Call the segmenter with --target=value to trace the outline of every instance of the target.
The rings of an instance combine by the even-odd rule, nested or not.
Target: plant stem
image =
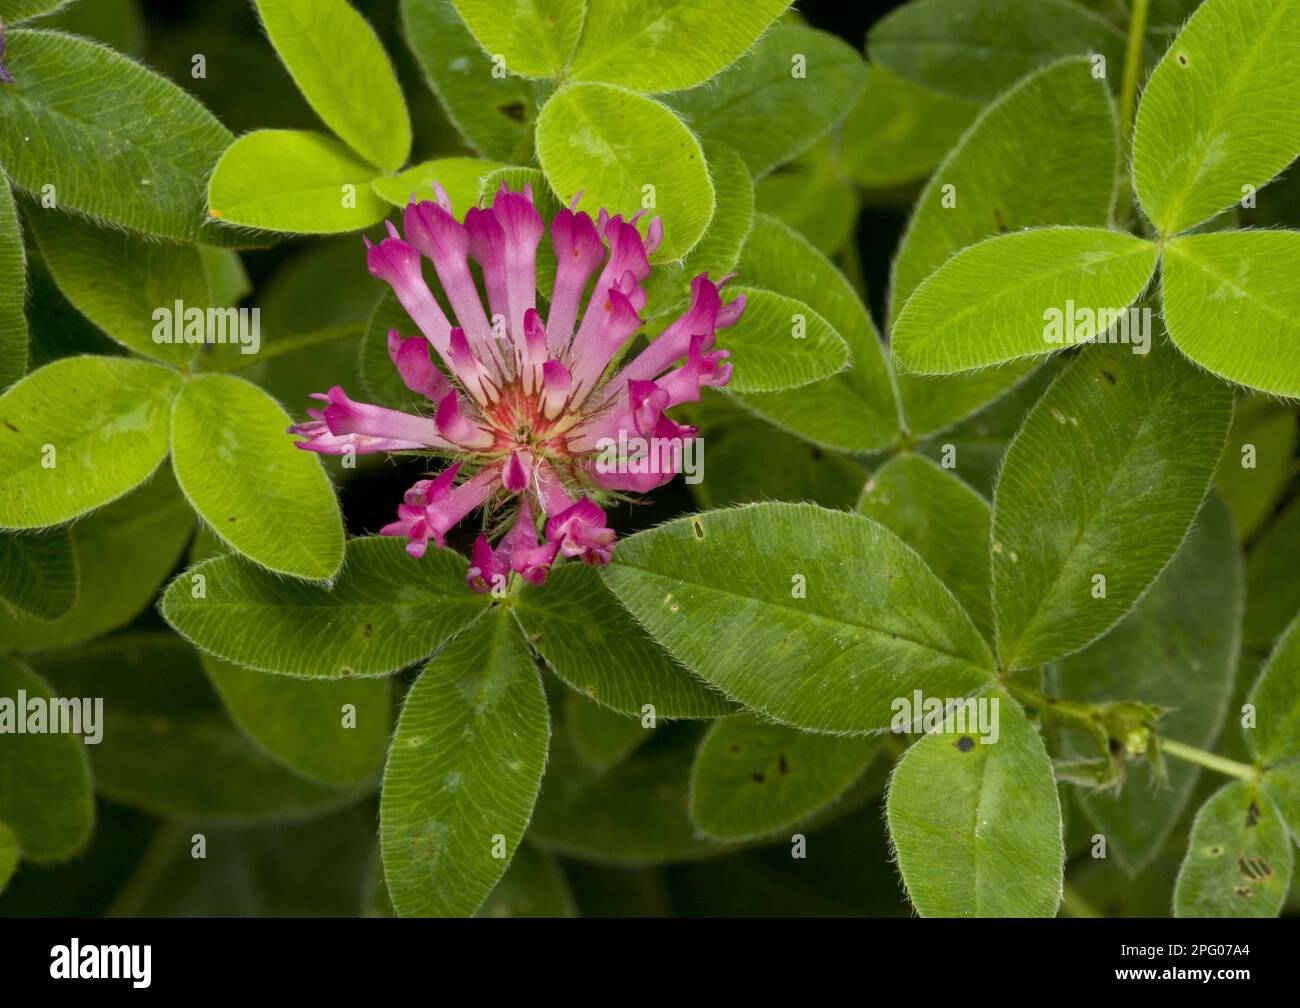
[[[1128,138],[1132,129],[1132,123],[1137,87],[1137,79],[1141,66],[1141,58],[1148,17],[1149,0],[1134,0],[1129,22],[1126,56],[1119,101],[1119,119],[1122,137]]]
[[[1243,780],[1254,780],[1259,774],[1257,767],[1235,761],[1171,739],[1159,738],[1160,749],[1166,754]]]

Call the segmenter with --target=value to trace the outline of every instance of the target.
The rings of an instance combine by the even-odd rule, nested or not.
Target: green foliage
[[[192,505],[223,541],[269,570],[304,578],[327,581],[337,573],[344,556],[343,526],[333,490],[318,458],[299,450],[282,433],[291,419],[266,393],[246,381],[227,375],[203,375],[188,379],[176,401],[172,419],[172,460],[179,484]],[[260,476],[253,481],[246,477],[250,467]]]
[[[1294,857],[1288,832],[1272,800],[1246,781],[1235,781],[1218,790],[1199,811],[1192,826],[1187,853],[1179,872],[1174,901],[1174,915],[1181,917],[1276,917],[1290,883]]]
[[[377,171],[333,138],[309,131],[261,130],[241,137],[224,152],[209,183],[208,198],[214,217],[232,224],[275,231],[325,234],[360,230],[382,219],[388,211],[386,202],[370,189]]]
[[[165,238],[194,241],[207,234],[204,189],[211,168],[233,137],[212,114],[175,84],[114,51],[90,41],[50,31],[22,29],[6,33],[5,63],[16,83],[5,85],[0,110],[0,162],[17,187],[41,197],[51,185],[59,207],[92,216],[113,224]]]
[[[669,261],[681,258],[701,239],[716,209],[714,191],[699,143],[682,121],[666,106],[634,92],[606,84],[576,83],[559,88],[546,102],[537,118],[537,155],[548,181],[566,205],[581,191],[580,207],[592,211],[602,207],[626,217],[647,206],[663,219],[664,240],[652,260]]]
[[[0,698],[4,699],[6,727],[0,741],[0,818],[24,859],[37,862],[61,861],[75,854],[89,839],[94,815],[86,748],[80,735],[48,732],[49,719],[56,708],[50,703],[57,693],[26,665],[9,656],[0,656]],[[41,710],[44,727],[38,731],[30,720],[36,710]],[[19,718],[31,726],[26,733],[19,734],[15,721]],[[13,860],[12,845],[9,853],[0,858]]]
[[[341,803],[343,794],[311,784],[281,767],[243,738],[227,717],[203,675],[195,650],[169,634],[118,637],[41,658],[38,667],[64,696],[103,697],[104,737],[89,749],[97,792],[119,803],[163,815],[235,820],[296,817]],[[151,669],[151,676],[141,676],[141,668]]]
[[[880,21],[872,30],[868,42],[871,56],[895,73],[918,84],[954,97],[980,101],[987,100],[1040,66],[1064,55],[1100,53],[1115,67],[1122,65],[1123,37],[1110,23],[1069,0],[1039,0],[1027,5],[1014,0],[912,0]]]
[[[53,620],[66,613],[76,599],[78,581],[75,556],[71,535],[67,529],[52,529],[37,533],[0,533],[0,601],[9,611],[32,616],[44,620]]]
[[[7,476],[0,498],[0,528],[34,528],[61,523],[116,499],[146,480],[166,455],[171,405],[181,384],[174,372],[146,362],[82,355],[57,361],[28,375],[0,397],[0,468]]]
[[[442,103],[443,111],[472,149],[489,158],[511,161],[518,151],[529,149],[540,95],[537,83],[511,74],[499,75],[492,73],[492,64],[458,14],[452,0],[401,0],[401,14],[406,38],[420,65],[428,82]]]
[[[383,762],[392,728],[390,687],[383,679],[303,680],[273,676],[204,655],[202,665],[233,721],[272,758],[302,775],[323,784],[337,786],[361,784],[374,777]]]
[[[1109,223],[1119,156],[1114,110],[1104,85],[1092,78],[1087,60],[1068,58],[1026,77],[987,107],[934,172],[920,196],[892,267],[890,297],[891,326],[916,288],[954,254],[996,234],[1059,223],[1102,228]],[[1018,363],[949,378],[898,375],[898,386],[907,427],[918,436],[947,427],[1020,380],[1030,365]],[[894,340],[906,346],[906,330]]]
[[[1297,284],[1300,0],[906,0],[885,16],[766,0],[285,0],[183,5],[164,19],[136,0],[0,0],[0,611],[0,722],[14,695],[103,698],[103,739],[0,729],[0,914],[471,916],[854,914],[949,916],[1275,915],[1296,908],[1292,845],[1300,835],[1300,504],[1297,500]],[[415,518],[419,491],[453,455],[467,477],[511,448],[312,455],[287,431],[327,388],[438,421],[410,362],[393,367],[387,332],[419,329],[368,264],[364,246],[437,182],[459,217],[529,186],[542,223],[534,305],[548,327],[559,270],[549,224],[566,204],[665,229],[647,277],[634,253],[610,272],[640,317],[607,376],[674,323],[728,356],[726,387],[694,389],[695,359],[667,377],[673,421],[699,433],[687,477],[645,493],[614,491],[568,425],[542,432],[521,387],[490,407],[510,434],[604,512],[613,556],[565,557],[595,530],[557,524],[558,489],[529,484],[540,536],[566,547],[540,584],[515,577],[481,595],[479,531],[501,547],[520,497],[500,488],[418,557],[380,529]],[[490,227],[474,236],[470,277],[490,312],[510,316],[534,286],[493,274]],[[220,339],[221,308],[256,311],[257,349]],[[691,291],[699,273],[725,285],[720,329]],[[450,298],[427,261],[422,272],[454,325]],[[652,396],[634,412],[638,433],[658,409]]]
[[[1222,503],[1212,498],[1205,504],[1182,549],[1129,614],[1096,643],[1059,663],[1051,676],[1055,690],[1066,699],[1101,703],[1117,696],[1130,697],[1166,710],[1159,727],[1164,735],[1195,746],[1212,747],[1223,723],[1235,677],[1244,581],[1230,517]],[[1077,795],[1090,821],[1107,839],[1107,854],[1134,876],[1157,856],[1186,807],[1198,778],[1196,765],[1169,760],[1163,782],[1146,763],[1134,762],[1127,767],[1122,785],[1111,790],[1085,789]],[[1097,757],[1087,739],[1079,755]]]
[[[1300,254],[1300,231],[1231,232],[1177,237],[1167,244],[1163,261],[1163,302],[1170,338],[1192,360],[1222,378],[1280,396],[1300,396],[1300,364],[1293,349],[1300,333],[1295,314],[1300,310],[1300,289],[1290,266]],[[1227,327],[1239,327],[1245,335],[1238,339],[1223,339]]]
[[[1047,354],[1075,340],[1069,324],[1071,308],[1122,310],[1137,300],[1151,279],[1159,254],[1155,244],[1120,232],[1084,227],[1045,227],[1004,234],[970,246],[947,261],[918,286],[900,310],[893,329],[893,348],[899,362],[908,370],[922,374],[945,374]],[[1064,316],[1053,333],[1052,310]],[[1078,336],[1081,342],[1097,335],[1095,321],[1091,334]]]
[[[24,310],[26,257],[12,192],[7,185],[0,185],[0,389],[6,388],[24,374],[27,361],[28,326]]]
[[[559,76],[568,63],[582,29],[586,4],[585,0],[507,0],[503,3],[486,0],[453,0],[454,9],[488,55],[503,58],[506,71],[523,76],[547,78]],[[606,79],[598,76],[590,79]]]
[[[502,875],[520,843],[531,814],[548,752],[549,722],[540,680],[521,635],[503,608],[482,616],[426,665],[406,699],[384,775],[380,830],[388,890],[398,912],[405,916],[467,915],[477,909]]]
[[[1143,92],[1133,143],[1133,182],[1143,208],[1160,235],[1173,236],[1240,201],[1248,190],[1264,186],[1300,154],[1300,106],[1291,87],[1300,68],[1300,6],[1293,0],[1207,0],[1186,24],[1156,68]]]
[[[164,469],[140,488],[76,523],[70,530],[77,574],[76,597],[73,605],[56,618],[48,620],[0,611],[0,640],[6,650],[23,651],[68,647],[120,628],[148,606],[175,565],[194,530],[194,516],[169,471]]]
[[[585,24],[571,68],[572,78],[618,84],[647,92],[679,91],[703,82],[736,61],[788,5],[788,0],[736,0],[723,11],[707,0],[602,0],[588,5]],[[489,6],[486,0],[478,0],[473,6]],[[466,0],[457,0],[463,14]],[[577,0],[569,0],[570,5],[581,7]]]
[[[874,472],[864,488],[856,510],[880,523],[917,551],[943,583],[949,588],[987,640],[992,640],[991,584],[989,531],[991,512],[987,502],[958,478],[923,457],[899,454]]]
[[[171,313],[175,302],[205,312],[211,306],[208,279],[196,246],[164,244],[112,228],[92,227],[69,216],[31,206],[25,218],[49,270],[68,300],[103,332],[130,349],[176,366],[184,366],[197,354],[197,345],[183,341],[181,332],[166,328],[167,342],[154,339],[158,329],[157,308]],[[103,264],[112,262],[114,269],[105,276]],[[179,328],[180,318],[172,323]]]
[[[381,169],[392,170],[401,167],[410,152],[411,132],[405,104],[398,82],[375,33],[345,0],[256,0],[258,13],[276,53],[282,59],[298,87],[324,123],[362,157]]]
[[[887,817],[901,872],[913,905],[924,916],[1052,917],[1056,914],[1061,892],[1063,852],[1060,805],[1051,763],[1038,732],[1012,698],[996,692],[980,699],[999,700],[998,735],[995,741],[959,727],[955,719],[944,722],[944,732],[926,735],[910,747],[898,764],[888,786]]]
[[[994,606],[1000,659],[1007,668],[1028,668],[1078,650],[1108,630],[1140,597],[1180,547],[1205,494],[1227,434],[1231,407],[1231,392],[1157,342],[1145,356],[1118,346],[1089,347],[1080,353],[1035,406],[1007,452],[995,494],[992,537]]]
[[[307,678],[332,678],[388,675],[426,656],[448,638],[460,631],[482,610],[481,599],[465,589],[465,560],[448,551],[432,551],[417,564],[404,553],[400,539],[371,537],[350,540],[345,564],[333,585],[286,579],[235,556],[222,556],[200,563],[172,583],[162,599],[162,614],[175,629],[207,653],[257,670]]]
[[[990,678],[994,661],[966,613],[919,557],[884,527],[864,518],[804,505],[774,503],[720,510],[674,521],[624,540],[605,574],[606,582],[657,640],[701,677],[741,703],[776,720],[813,731],[866,732],[889,726],[892,697],[914,688],[936,696],[961,696]]]
[[[656,717],[673,718],[713,717],[733,710],[729,702],[671,659],[626,612],[595,571],[584,565],[568,565],[554,572],[543,587],[525,586],[513,609],[530,645],[540,653],[550,668],[572,688],[609,709],[642,717],[648,704]]]
[[[779,24],[762,38],[749,55],[708,85],[673,96],[671,102],[701,138],[723,142],[735,147],[756,178],[803,151],[842,118],[863,89],[867,68],[859,55],[841,41],[824,32],[794,24]]]
[[[793,387],[804,386],[842,370],[848,362],[848,347],[827,321],[804,303],[769,291],[740,286],[733,291],[747,299],[741,320],[718,336],[718,346],[731,352],[737,370],[727,387],[738,394],[771,392]]]
[[[839,737],[814,734],[762,720],[747,712],[717,720],[701,744],[691,774],[691,820],[707,835],[722,840],[743,840],[770,834],[801,821],[840,796],[863,771],[879,750],[879,739],[871,737]]]
[[[889,445],[898,435],[899,424],[893,386],[877,332],[859,296],[839,271],[804,238],[769,216],[758,213],[737,267],[745,279],[788,297],[817,303],[817,310],[848,345],[853,365],[849,370],[801,389],[743,396],[744,403],[774,423],[817,444],[849,451],[873,451]]]

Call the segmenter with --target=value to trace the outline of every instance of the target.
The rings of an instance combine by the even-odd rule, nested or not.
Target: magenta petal
[[[438,401],[450,387],[450,383],[431,360],[429,343],[424,337],[418,336],[403,340],[396,329],[390,329],[388,337],[388,342],[390,357],[407,387],[433,401]]]
[[[458,446],[471,449],[481,449],[489,447],[493,441],[492,435],[465,417],[461,407],[459,392],[450,389],[439,402],[435,414],[435,423],[440,433],[450,442]]]

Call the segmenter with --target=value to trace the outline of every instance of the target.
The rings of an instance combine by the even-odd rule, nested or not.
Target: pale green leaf
[[[323,122],[361,156],[380,168],[393,170],[404,164],[411,146],[411,131],[403,95],[387,56],[375,32],[346,0],[256,0],[258,13],[275,50],[287,68],[298,87]]]
[[[11,180],[23,190],[43,196],[48,184],[59,206],[135,230],[179,240],[204,240],[205,184],[214,164],[233,137],[201,104],[172,82],[98,43],[50,31],[18,30],[7,33],[6,64],[16,83],[5,85],[0,110],[0,160]]]
[[[455,10],[486,53],[494,59],[502,58],[505,72],[525,77],[542,78],[558,77],[566,67],[583,30],[586,0],[452,0]],[[604,9],[617,6],[617,0],[596,3],[596,17]],[[587,35],[598,27],[598,22],[588,26]],[[624,31],[633,30],[633,26],[625,24]],[[641,90],[658,90],[642,86]]]
[[[1300,756],[1300,617],[1296,617],[1279,640],[1250,693],[1249,702],[1254,706],[1256,721],[1254,728],[1245,732],[1250,749],[1266,764],[1280,763]]]
[[[0,820],[13,832],[23,859],[36,862],[64,861],[83,847],[91,835],[94,809],[86,750],[81,734],[47,732],[56,709],[49,701],[60,695],[28,667],[9,657],[0,656],[0,803]],[[40,712],[44,729],[33,731],[31,717]],[[19,720],[29,729],[23,733],[18,732]]]
[[[327,785],[360,784],[376,775],[384,760],[393,725],[389,683],[384,679],[300,680],[248,669],[204,655],[202,665],[232,720],[251,741],[278,762],[305,777]]]
[[[539,676],[517,627],[503,607],[483,616],[427,664],[406,698],[385,772],[380,815],[380,833],[386,883],[395,907],[402,916],[466,916],[476,911],[504,873],[526,830],[536,798],[548,752],[549,717]]]
[[[871,64],[868,70],[867,83],[862,95],[844,121],[840,151],[840,166],[848,176],[863,187],[883,189],[902,184],[925,175],[940,162],[975,118],[979,106],[974,103],[941,95],[915,85],[878,64]]]
[[[23,20],[56,11],[70,2],[70,0],[0,0],[0,20],[5,24],[14,24]]]
[[[663,219],[664,241],[651,258],[656,262],[680,259],[700,240],[714,215],[715,195],[699,142],[671,110],[650,98],[608,84],[568,84],[554,93],[538,115],[536,139],[537,153],[543,170],[562,202],[567,204],[581,191],[581,207],[593,213],[601,207],[627,218],[642,208],[648,194],[653,196],[653,213]]]
[[[1300,154],[1300,103],[1293,84],[1300,73],[1300,2],[1296,0],[1207,0],[1184,26],[1146,84],[1138,110],[1133,145],[1133,181],[1141,206],[1161,235],[1175,235],[1240,201],[1246,193],[1266,184]]]
[[[373,180],[372,187],[379,196],[395,207],[405,208],[413,193],[418,200],[437,200],[437,195],[433,183],[438,182],[447,194],[457,216],[462,218],[469,208],[478,206],[482,180],[507,165],[497,161],[465,157],[447,157],[423,162],[392,176],[381,176]]]
[[[70,609],[77,596],[78,573],[71,535],[66,528],[37,533],[0,533],[0,605],[13,612],[47,620],[56,619]]]
[[[919,284],[958,251],[995,235],[1027,227],[1062,224],[1104,227],[1109,221],[1119,157],[1114,108],[1104,83],[1092,78],[1088,60],[1066,59],[1037,72],[1009,89],[984,111],[937,168],[919,198],[891,270],[890,325]],[[906,425],[913,434],[922,435],[949,426],[1019,381],[1031,365],[1022,362],[957,377],[897,377]]]
[[[1275,804],[1255,786],[1245,781],[1233,781],[1212,795],[1197,813],[1177,881],[1173,909],[1176,917],[1277,917],[1290,883],[1293,866],[1292,844]]]
[[[714,216],[702,238],[681,263],[666,263],[658,265],[644,284],[647,294],[647,304],[641,315],[647,318],[658,318],[671,312],[676,314],[683,310],[689,298],[691,279],[704,272],[717,281],[732,271],[738,261],[754,220],[755,204],[754,184],[744,163],[734,149],[719,143],[705,144],[705,153],[717,201]]]
[[[1165,320],[1171,340],[1192,360],[1224,379],[1281,396],[1300,397],[1300,283],[1295,266],[1300,257],[1300,231],[1232,231],[1179,237],[1167,244],[1163,262],[1162,294]]]
[[[446,115],[471,147],[486,157],[506,161],[527,159],[532,153],[532,126],[536,119],[540,84],[511,74],[496,76],[490,55],[485,54],[455,10],[452,0],[401,0],[401,12],[405,35]]]
[[[358,231],[378,222],[390,211],[387,203],[372,190],[371,183],[377,172],[333,138],[312,131],[260,130],[237,139],[223,154],[209,183],[208,196],[212,216],[231,224],[273,231],[318,234]]]
[[[88,748],[97,792],[115,802],[163,816],[194,817],[235,820],[293,818],[338,805],[356,795],[312,784],[276,763],[243,738],[225,714],[201,670],[195,650],[170,633],[149,633],[121,636],[40,657],[38,668],[65,696],[103,697],[103,729],[101,741]]]
[[[1000,658],[1008,668],[1026,668],[1077,651],[1106,631],[1134,605],[1179,548],[1204,497],[1226,437],[1231,414],[1231,391],[1189,365],[1158,338],[1147,355],[1133,354],[1127,346],[1086,347],[1037,403],[1007,452],[995,495],[992,544],[994,600]]]
[[[890,725],[892,698],[918,688],[933,696],[962,696],[989,680],[994,662],[979,634],[957,602],[916,553],[884,527],[866,518],[802,504],[771,503],[721,510],[676,520],[621,541],[604,575],[607,583],[655,638],[698,675],[741,703],[778,721],[811,730],[836,733],[876,731]]]
[[[671,102],[701,138],[725,142],[737,150],[756,178],[763,175],[811,145],[848,112],[866,83],[866,62],[855,49],[830,33],[796,24],[780,24],[766,34],[744,59],[712,82],[672,97]],[[801,65],[804,76],[795,76]]]
[[[52,621],[0,611],[0,648],[22,651],[71,646],[123,626],[153,601],[160,585],[176,565],[194,530],[194,514],[180,493],[169,470],[164,468],[141,488],[78,522],[71,531],[78,575],[78,591],[74,605]]]
[[[1104,83],[1093,79],[1087,59],[1065,59],[1024,78],[986,107],[938,166],[919,197],[891,271],[890,308],[891,322],[919,285],[958,251],[1001,233],[1048,225],[1105,226],[1108,222],[1120,163],[1115,108]]]
[[[1159,722],[1160,734],[1196,747],[1212,748],[1224,721],[1235,678],[1244,580],[1230,516],[1222,502],[1212,498],[1203,508],[1182,549],[1131,612],[1106,635],[1085,650],[1060,662],[1051,673],[1056,695],[1068,700],[1102,703],[1120,698],[1141,701],[1167,710]],[[1132,876],[1154,860],[1186,808],[1199,775],[1195,764],[1166,759],[1166,780],[1158,781],[1145,761],[1130,761],[1120,788],[1080,790],[1077,796],[1091,823],[1106,837],[1108,853]],[[1095,741],[1079,754],[1097,758]]]
[[[280,577],[233,555],[204,561],[176,579],[162,598],[162,613],[173,627],[208,653],[251,668],[305,678],[331,678],[387,675],[423,658],[472,620],[486,603],[465,584],[466,561],[450,550],[432,550],[420,560],[408,556],[397,538],[369,537],[348,541],[345,564],[332,587]]]
[[[750,713],[741,713],[715,721],[700,746],[692,769],[690,814],[693,822],[707,835],[724,840],[739,840],[768,835],[801,821],[839,797],[863,771],[879,750],[880,738],[842,737],[813,734],[763,720]]]
[[[12,193],[6,180],[0,180],[0,390],[4,389],[20,378],[26,370],[28,358],[28,326],[25,313],[26,279],[26,259],[23,241]]]
[[[145,239],[118,229],[97,227],[64,214],[30,205],[26,220],[50,272],[70,302],[101,330],[129,349],[180,367],[195,357],[198,346],[183,340],[184,313],[194,308],[203,315],[203,335],[217,330],[207,328],[207,311],[211,304],[208,281],[198,250],[194,245],[173,245]],[[227,318],[218,315],[222,333],[227,333]],[[239,333],[231,331],[229,337],[233,342]]]
[[[201,375],[188,379],[176,401],[172,421],[172,456],[178,483],[194,507],[226,544],[272,571],[323,581],[334,576],[343,560],[343,525],[334,491],[318,457],[300,450],[284,432],[291,420],[281,407],[257,386],[229,375]]]
[[[517,597],[513,610],[528,640],[557,675],[578,692],[615,711],[641,716],[647,704],[659,718],[696,718],[723,715],[733,710],[732,704],[669,657],[626,612],[592,567],[576,563],[557,566],[543,586],[525,585]]]
[[[986,639],[992,639],[991,580],[989,552],[990,506],[981,496],[959,478],[924,457],[907,454],[896,456],[874,472],[867,482],[856,509],[885,526],[920,554],[940,580],[949,588]]]
[[[1123,66],[1124,35],[1106,20],[1069,0],[912,0],[875,24],[868,37],[868,51],[873,60],[914,83],[957,98],[984,102],[1043,64],[1063,56],[1104,54],[1108,64],[1118,70]]]
[[[1050,353],[1072,342],[1086,342],[1105,333],[1111,324],[1098,320],[1098,312],[1117,315],[1139,298],[1152,276],[1159,253],[1155,244],[1121,232],[1081,227],[1044,227],[1000,235],[964,249],[921,283],[899,311],[892,332],[892,347],[899,362],[910,371],[922,374],[947,374]],[[1083,310],[1093,318],[1092,333],[1087,332]]]
[[[847,345],[826,320],[805,303],[773,292],[752,287],[738,286],[727,290],[746,299],[745,311],[737,323],[717,333],[717,346],[730,352],[734,372],[727,387],[736,393],[768,393],[794,387],[805,386],[843,370],[849,359]]]
[[[1038,732],[1012,698],[995,692],[986,699],[999,701],[996,740],[969,731],[927,734],[907,750],[891,778],[887,802],[888,823],[901,874],[916,910],[926,917],[1055,917],[1062,889],[1063,848],[1061,810],[1051,762]]]
[[[745,54],[768,25],[789,6],[788,0],[731,0],[724,8],[707,0],[596,0],[588,7],[586,24],[569,72],[572,79],[610,82],[645,92],[664,92],[685,89],[709,79]],[[456,0],[463,9],[465,0]],[[488,0],[478,0],[486,8]]]
[[[778,426],[822,446],[857,452],[876,451],[894,442],[900,430],[893,385],[878,334],[863,303],[847,279],[803,237],[770,216],[759,213],[742,252],[738,273],[743,281],[816,306],[817,310],[849,346],[852,364],[849,370],[799,389],[740,397],[747,406]]]
[[[166,455],[171,406],[180,384],[177,373],[154,364],[118,358],[83,356],[58,360],[28,375],[0,397],[0,470],[7,474],[0,496],[0,527],[29,528],[58,524],[114,500],[145,480]]]

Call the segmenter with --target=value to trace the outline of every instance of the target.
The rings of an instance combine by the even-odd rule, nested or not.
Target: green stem
[[[1255,780],[1260,772],[1256,767],[1226,758],[1189,745],[1165,738],[1159,738],[1160,749],[1166,754],[1242,780]]]
[[[1119,119],[1122,136],[1126,138],[1130,135],[1139,73],[1148,17],[1149,0],[1134,0],[1129,23],[1125,63],[1119,102]]]

